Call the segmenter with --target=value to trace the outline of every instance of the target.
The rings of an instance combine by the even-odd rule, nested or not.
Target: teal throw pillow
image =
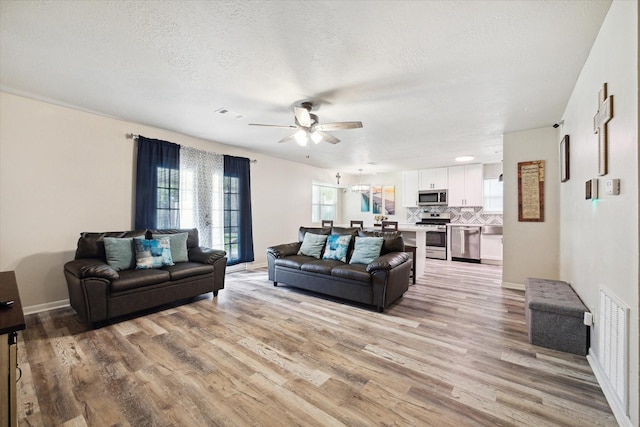
[[[352,235],[330,235],[327,240],[323,257],[323,259],[327,259],[338,260],[346,263],[347,252],[349,244],[351,240]]]
[[[104,243],[107,264],[117,271],[132,269],[135,267],[135,261],[133,243],[133,238],[124,238],[104,237],[103,241]]]
[[[146,269],[159,268],[163,266],[167,266],[174,265],[171,254],[170,241],[168,237],[162,237],[158,239],[153,239],[135,238],[134,240],[136,259],[136,269]]]
[[[383,237],[361,237],[357,236],[355,242],[355,248],[349,263],[352,264],[368,264],[380,255],[380,254],[384,239]]]
[[[188,234],[186,231],[185,233],[165,234],[152,234],[152,239],[158,239],[164,237],[168,237],[170,241],[170,245],[172,260],[174,263],[179,262],[188,262],[188,257],[187,244]]]
[[[307,232],[304,236],[304,238],[300,248],[297,254],[300,255],[311,256],[315,258],[320,259],[324,246],[328,236],[326,235],[319,235]]]

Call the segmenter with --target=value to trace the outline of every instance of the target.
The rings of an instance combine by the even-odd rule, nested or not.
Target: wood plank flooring
[[[23,373],[18,385],[19,424],[23,426],[368,426],[508,426],[616,426],[616,422],[585,358],[528,344],[522,292],[500,288],[501,267],[432,260],[427,260],[426,271],[399,301],[383,313],[327,299],[284,286],[273,287],[266,277],[266,270],[228,274],[225,288],[215,300],[209,295],[192,302],[93,330],[80,323],[71,308],[27,316],[27,328],[19,337],[19,365]]]

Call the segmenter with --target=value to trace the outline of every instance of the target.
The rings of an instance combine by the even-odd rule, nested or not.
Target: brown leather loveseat
[[[64,270],[69,292],[70,304],[84,322],[93,324],[161,305],[191,298],[204,293],[213,292],[214,297],[224,286],[227,259],[225,251],[199,247],[198,229],[155,230],[139,230],[120,232],[82,232],[78,241],[75,259],[65,264]],[[105,238],[115,238],[110,241],[138,238],[149,239],[166,236],[170,239],[179,238],[183,245],[186,238],[186,248],[182,248],[182,258],[173,264],[157,268],[137,269],[134,258],[134,264],[120,269],[109,264],[105,247]],[[171,252],[179,249],[171,247]]]

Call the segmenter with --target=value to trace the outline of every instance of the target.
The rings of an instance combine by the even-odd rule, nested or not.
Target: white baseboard
[[[525,285],[523,284],[518,283],[506,282],[503,281],[502,283],[502,287],[508,289],[518,290],[525,291]]]
[[[597,359],[590,350],[588,355],[586,357],[589,364],[595,376],[616,419],[620,427],[634,427],[630,419],[626,414],[626,410],[625,409],[617,398],[614,391],[611,387],[603,372]]]
[[[34,314],[51,310],[62,308],[69,307],[70,303],[68,299],[64,299],[66,300],[61,300],[47,303],[34,305],[25,307],[23,307],[23,311],[25,315]]]
[[[249,264],[247,264],[247,270],[259,270],[257,269],[267,268],[267,262],[265,261],[266,262],[258,263],[254,262]]]

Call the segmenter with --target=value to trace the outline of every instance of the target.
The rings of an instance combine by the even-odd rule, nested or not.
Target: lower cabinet
[[[481,263],[502,265],[503,255],[503,235],[487,235],[483,234],[481,237]]]

